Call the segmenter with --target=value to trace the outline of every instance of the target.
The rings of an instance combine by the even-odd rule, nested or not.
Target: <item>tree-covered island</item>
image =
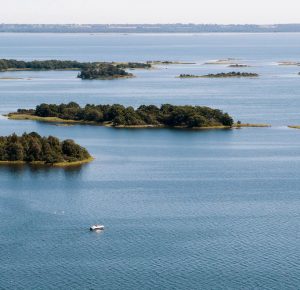
[[[180,78],[231,78],[250,77],[256,77],[260,76],[256,73],[237,72],[230,72],[226,73],[221,73],[213,74],[201,75],[185,74],[181,74],[177,77]]]
[[[128,77],[133,77],[133,74],[126,72],[125,69],[147,69],[151,68],[151,64],[147,63],[125,62],[120,63],[110,62],[85,62],[58,60],[47,60],[41,61],[37,60],[31,61],[25,61],[10,59],[0,59],[0,72],[11,71],[21,71],[26,70],[30,71],[35,70],[76,70],[80,71],[78,77],[85,80],[90,79],[112,79]]]
[[[102,80],[109,79],[124,78],[128,78],[133,77],[133,74],[127,72],[123,69],[118,67],[118,66],[110,64],[93,64],[95,65],[90,65],[82,68],[80,73],[78,74],[78,78],[80,78],[84,80]]]
[[[233,78],[250,77],[257,77],[260,75],[256,73],[238,72],[236,72],[232,71],[234,72],[223,73],[225,72],[214,74],[209,74],[201,76],[201,77],[206,78]]]
[[[61,142],[58,138],[52,136],[46,137],[41,137],[38,133],[33,132],[29,134],[25,133],[21,136],[17,136],[15,133],[9,136],[0,136],[0,164],[20,163],[43,164],[58,166],[64,166],[77,165],[92,161],[92,158],[86,149],[78,145],[72,140],[65,140]]]
[[[167,127],[190,128],[227,128],[233,125],[233,118],[220,110],[207,107],[195,106],[177,106],[168,104],[164,104],[159,107],[152,105],[142,105],[136,109],[132,107],[125,107],[119,104],[109,105],[93,105],[89,104],[84,107],[80,107],[77,103],[71,102],[72,103],[59,105],[53,104],[44,104],[38,105],[35,109],[29,110],[19,109],[17,113],[11,113],[7,116],[11,119],[27,119],[52,122],[81,123],[90,123],[118,127]]]

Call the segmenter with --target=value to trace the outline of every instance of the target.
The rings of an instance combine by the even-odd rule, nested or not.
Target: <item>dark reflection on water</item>
[[[0,164],[0,174],[3,173],[7,173],[12,174],[15,176],[21,176],[25,173],[36,174],[41,174],[45,175],[55,173],[52,171],[57,171],[64,172],[64,173],[66,177],[70,176],[75,177],[75,176],[79,176],[81,173],[82,168],[88,164],[77,165],[62,167],[57,167],[49,165],[31,164]]]

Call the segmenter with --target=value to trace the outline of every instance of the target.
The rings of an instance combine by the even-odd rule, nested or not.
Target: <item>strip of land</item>
[[[68,161],[63,162],[53,163],[48,163],[44,161],[35,161],[31,162],[21,161],[0,161],[0,165],[27,165],[25,164],[34,165],[38,165],[56,167],[73,167],[82,165],[88,163],[92,162],[95,159],[92,157],[79,161],[74,161],[66,162]]]

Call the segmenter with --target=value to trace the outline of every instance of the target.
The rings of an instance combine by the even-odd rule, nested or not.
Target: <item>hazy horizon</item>
[[[217,25],[221,26],[240,25],[254,25],[263,26],[284,25],[300,25],[300,21],[298,22],[274,23],[221,23],[206,23],[184,22],[179,22],[159,23],[161,22],[153,23],[148,22],[132,23],[124,23],[126,22],[120,23],[78,23],[75,22],[71,23],[54,23],[56,22],[48,23],[27,23],[7,22],[0,23],[3,25]]]
[[[247,24],[251,23],[260,25],[294,23],[300,23],[299,12],[300,4],[298,0],[289,0],[272,2],[268,1],[254,0],[250,1],[228,0],[226,2],[222,0],[188,0],[184,1],[172,0],[153,0],[149,2],[137,0],[129,0],[125,1],[117,0],[111,0],[105,3],[97,0],[62,0],[58,1],[52,0],[12,0],[8,1],[0,0],[1,7],[3,7],[0,12],[0,22],[10,24],[68,24],[72,23],[89,24],[119,24],[123,23],[132,24],[142,23],[147,24],[190,23],[202,24],[202,23],[223,25],[230,24]]]

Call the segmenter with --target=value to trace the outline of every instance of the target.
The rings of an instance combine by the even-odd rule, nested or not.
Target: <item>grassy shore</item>
[[[300,125],[289,125],[288,128],[296,129],[300,129]]]
[[[77,166],[88,163],[93,161],[94,159],[95,158],[91,157],[90,158],[79,161],[71,162],[61,162],[52,164],[48,164],[42,161],[29,162],[21,161],[0,161],[0,165],[23,165],[27,164],[32,165],[40,165],[54,167],[66,167]]]
[[[54,123],[73,124],[78,124],[85,123],[96,124],[95,122],[79,121],[73,120],[69,120],[63,119],[56,117],[43,117],[32,115],[27,114],[9,113],[8,115],[4,115],[9,118],[7,119],[16,120],[30,120],[37,121]]]
[[[93,161],[94,159],[95,158],[91,157],[90,158],[79,161],[70,162],[66,162],[54,163],[53,166],[56,167],[64,167],[79,166],[83,164],[85,164]]]
[[[163,125],[123,125],[115,126],[110,122],[99,123],[90,121],[67,120],[55,117],[41,117],[33,115],[22,114],[14,113],[10,113],[5,116],[12,120],[28,120],[45,122],[52,123],[59,123],[60,126],[66,126],[78,124],[90,125],[94,125],[110,127],[119,128],[130,128],[134,129],[143,128],[171,128]],[[232,126],[215,125],[203,127],[197,127],[191,128],[197,130],[220,129],[240,128],[247,127],[272,127],[268,124],[258,124],[244,123],[238,124],[236,123]],[[181,126],[170,127],[172,128],[183,129],[189,129],[189,128]]]

